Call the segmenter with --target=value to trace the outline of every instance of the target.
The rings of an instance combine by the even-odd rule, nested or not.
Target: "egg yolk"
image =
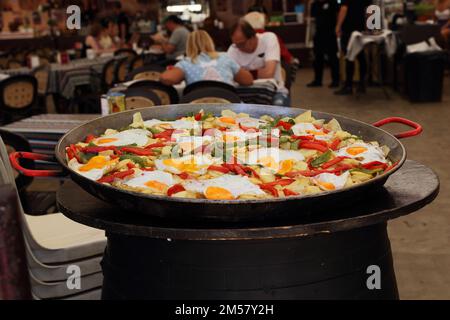
[[[353,156],[356,156],[367,151],[368,151],[368,149],[364,147],[351,147],[346,150],[347,153]]]
[[[279,169],[278,174],[284,175],[285,174],[291,171],[292,171],[294,165],[294,161],[292,160],[285,160],[280,163],[280,171]]]
[[[183,162],[172,159],[167,159],[163,161],[163,165],[177,169],[177,170],[182,172],[193,173],[199,170],[199,168],[194,161]]]
[[[101,169],[116,162],[118,160],[115,160],[107,161],[105,157],[103,156],[95,156],[89,160],[87,164],[84,165],[79,168],[79,171],[85,172],[90,171],[94,169]]]
[[[278,170],[279,166],[278,164],[273,157],[261,157],[258,161],[259,163],[265,167],[266,167],[270,168],[274,170]]]
[[[96,141],[97,144],[105,144],[115,142],[119,140],[116,138],[101,138]]]
[[[319,182],[317,183],[325,189],[328,190],[335,190],[336,188],[334,184],[327,182]]]
[[[239,138],[238,136],[226,135],[223,137],[223,141],[227,143],[232,142],[236,142],[240,139]]]
[[[158,191],[162,193],[164,193],[168,188],[169,187],[165,184],[157,181],[149,181],[145,183],[146,186],[153,189]]]
[[[206,189],[204,193],[206,198],[210,200],[232,200],[235,198],[234,197],[231,192],[223,188],[219,187],[213,187],[211,186]]]
[[[230,124],[236,124],[236,123],[235,119],[234,119],[230,117],[221,117],[223,118],[219,118],[219,121],[223,123]]]
[[[312,135],[320,135],[318,136],[322,135],[326,135],[324,132],[311,130],[306,130],[306,133]]]

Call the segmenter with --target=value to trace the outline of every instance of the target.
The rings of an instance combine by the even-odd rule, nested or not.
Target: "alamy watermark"
[[[366,273],[371,276],[369,276],[366,281],[366,285],[369,290],[381,290],[381,270],[379,266],[375,265],[371,265],[366,269]]]
[[[69,275],[66,281],[66,285],[69,290],[80,290],[81,288],[81,270],[79,266],[77,265],[69,265],[66,270],[66,273]]]
[[[371,31],[380,31],[382,28],[382,11],[379,5],[371,5],[367,7],[366,12],[366,28]]]
[[[67,7],[66,12],[68,16],[66,22],[67,29],[72,30],[80,30],[81,28],[81,9],[79,6],[75,5],[69,5],[71,6]]]

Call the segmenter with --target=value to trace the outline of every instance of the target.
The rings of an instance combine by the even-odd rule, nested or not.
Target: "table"
[[[108,242],[102,264],[104,276],[103,299],[240,299],[244,300],[257,299],[398,299],[398,294],[387,228],[387,221],[415,212],[433,201],[439,193],[439,179],[432,170],[421,164],[408,160],[401,170],[391,176],[385,186],[347,206],[337,207],[334,212],[316,212],[311,216],[294,221],[285,221],[245,225],[205,224],[170,221],[140,215],[135,212],[127,212],[101,201],[85,192],[71,181],[60,187],[57,198],[60,211],[69,218],[79,223],[107,231]],[[378,266],[382,271],[379,290],[368,290],[368,267]]]

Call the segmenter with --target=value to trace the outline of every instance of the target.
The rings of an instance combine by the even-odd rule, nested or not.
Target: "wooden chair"
[[[135,69],[127,75],[127,81],[138,80],[143,80],[158,81],[159,83],[161,73],[165,72],[165,68],[161,66],[157,65],[147,65],[149,66],[144,66]]]
[[[228,83],[216,81],[204,80],[206,81],[201,81],[195,82],[185,87],[183,91],[183,95],[186,95],[197,90],[205,90],[206,88],[210,89],[213,88],[217,88],[226,90],[232,92],[237,93],[236,88]]]
[[[236,91],[236,88],[226,83],[214,81],[201,81],[190,84],[186,87],[183,92],[183,96],[180,103],[240,103],[242,102]]]
[[[150,90],[143,88],[136,88],[132,89],[125,90],[126,100],[125,98],[126,109],[129,110],[144,108],[156,106],[161,105],[161,101],[157,94]]]
[[[18,60],[14,59],[8,59],[7,63],[6,64],[6,68],[9,69],[18,69],[23,67],[22,63]]]
[[[103,66],[103,67],[101,75],[100,74],[101,79],[101,83],[102,91],[106,92],[112,87],[115,82],[115,73],[114,75],[115,69],[115,60],[113,59],[109,61]]]
[[[137,56],[131,59],[133,60],[130,61],[129,70],[131,73],[134,69],[135,70],[144,66],[144,60],[142,56]]]
[[[128,89],[139,88],[144,88],[152,91],[159,97],[161,105],[165,105],[176,104],[179,102],[179,98],[178,93],[174,87],[164,85],[158,81],[145,80],[139,81],[134,83],[128,87]]]
[[[210,88],[203,90],[197,90],[189,93],[183,96],[180,102],[181,104],[188,103],[194,104],[217,103],[225,104],[236,103],[242,103],[240,97],[235,93],[231,91],[221,88]]]
[[[32,73],[33,74],[37,81],[37,91],[39,102],[39,108],[42,113],[48,113],[48,109],[46,101],[47,101],[48,93],[49,81],[50,73],[50,69],[48,65],[41,65],[33,70]]]
[[[31,75],[14,75],[0,82],[0,111],[4,116],[4,122],[11,122],[31,115],[37,98],[37,81],[35,77]]]
[[[128,73],[129,61],[127,58],[124,58],[116,62],[115,68],[114,72],[115,82],[120,83],[125,82]]]
[[[137,54],[133,49],[125,48],[121,48],[123,49],[119,49],[114,52],[114,56],[126,56],[129,62],[135,57],[137,56]]]

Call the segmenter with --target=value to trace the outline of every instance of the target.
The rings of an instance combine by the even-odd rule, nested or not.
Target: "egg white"
[[[236,198],[243,194],[254,195],[263,195],[265,194],[258,186],[254,184],[246,177],[241,176],[237,176],[225,174],[217,178],[206,180],[201,180],[187,181],[183,183],[185,189],[189,191],[200,193],[204,193],[208,187],[219,187],[227,190]]]
[[[312,134],[307,131],[311,131],[324,133],[322,129],[318,129],[311,123],[301,123],[294,125],[291,129],[296,136],[305,136],[310,135]],[[329,134],[325,134],[323,135],[314,135],[315,139],[318,140],[328,141],[328,140],[332,139],[333,135]]]
[[[111,164],[107,165],[103,168],[99,169],[92,169],[88,171],[80,171],[80,168],[85,166],[85,164],[80,164],[74,157],[68,164],[69,168],[73,170],[79,174],[91,180],[97,181],[97,180],[101,179],[106,172],[114,166],[114,164]],[[109,157],[107,157],[107,161],[109,161]]]
[[[259,119],[248,117],[241,117],[243,118],[238,118],[237,117],[236,122],[244,127],[249,128],[259,128],[262,126],[267,125],[267,121]]]
[[[195,121],[185,120],[181,119],[173,121],[162,121],[157,119],[153,119],[151,120],[145,121],[144,124],[146,128],[151,128],[158,125],[167,125],[174,129],[180,130],[184,130],[184,129],[188,130],[193,129],[199,126],[199,122]]]
[[[197,168],[196,172],[191,172],[189,173],[202,174],[206,174],[208,167],[214,164],[218,164],[220,159],[213,158],[207,155],[189,155],[171,160],[184,163],[189,163],[193,161]],[[163,171],[169,172],[175,174],[181,174],[182,172],[177,168],[173,166],[168,165],[164,163],[164,159],[159,159],[155,161],[155,165],[158,170]]]
[[[345,186],[350,175],[348,171],[346,172],[340,176],[338,176],[334,174],[328,173],[323,173],[313,178],[313,181],[322,189],[326,191],[330,191],[339,190],[343,188]],[[330,190],[325,188],[321,186],[319,182],[325,183],[329,183],[333,184],[335,188],[334,190]]]
[[[156,181],[164,184],[168,186],[169,187],[173,186],[175,183],[172,175],[169,173],[161,171],[155,171],[147,172],[149,171],[144,171],[139,175],[124,182],[125,185],[136,188],[150,188],[144,184],[148,183],[146,182],[152,181]]]
[[[116,134],[106,135],[98,138],[93,141],[94,144],[101,146],[115,146],[117,147],[131,145],[135,144],[140,147],[144,146],[148,143],[149,133],[147,130],[139,129],[131,129],[120,132]],[[104,143],[98,143],[102,139],[118,139],[115,141]]]
[[[367,143],[358,142],[346,147],[339,149],[336,153],[337,156],[343,156],[355,159],[362,159],[361,163],[364,164],[372,162],[377,161],[384,163],[388,163],[387,162],[386,158],[381,148]],[[347,149],[355,147],[363,147],[368,150],[357,155],[352,155],[347,153]]]

